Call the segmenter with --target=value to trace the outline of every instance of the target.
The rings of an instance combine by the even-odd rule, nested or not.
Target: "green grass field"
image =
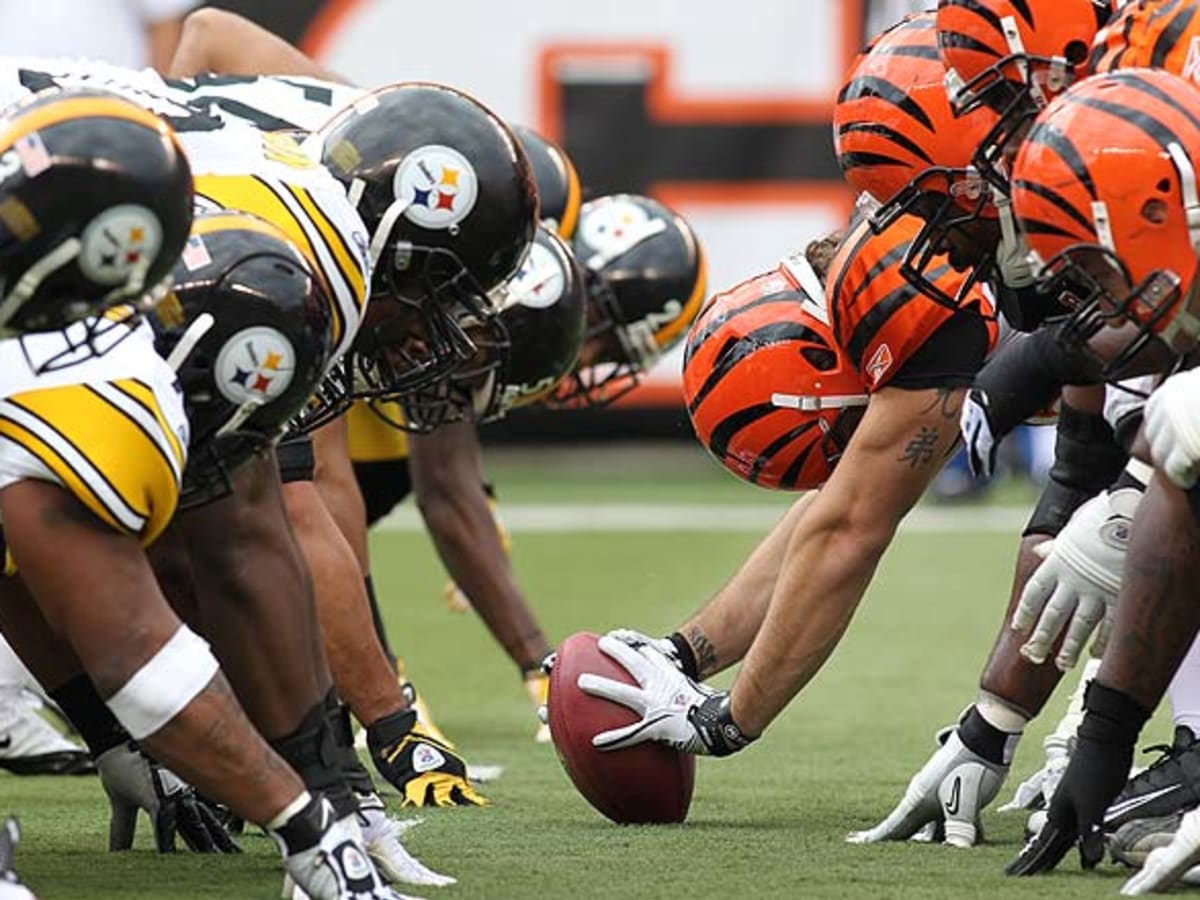
[[[841,648],[821,675],[757,745],[731,760],[701,761],[690,819],[684,826],[632,828],[608,824],[575,793],[549,747],[534,745],[532,713],[516,673],[473,616],[449,613],[440,599],[444,577],[421,534],[389,532],[375,536],[376,575],[394,638],[443,726],[474,762],[503,764],[506,773],[485,791],[495,803],[488,809],[397,811],[426,820],[405,842],[433,867],[459,877],[458,886],[413,892],[449,900],[513,898],[858,898],[1073,897],[1115,896],[1125,872],[1111,866],[1084,877],[1071,857],[1058,875],[1017,883],[999,873],[1020,845],[1021,815],[988,813],[988,845],[969,851],[919,845],[849,846],[842,841],[848,831],[869,826],[886,813],[932,748],[932,734],[968,703],[1007,592],[1015,540],[1010,535],[961,529],[951,534],[903,534],[890,552]],[[550,636],[629,624],[657,634],[672,627],[729,574],[756,539],[752,533],[613,533],[516,534],[516,563]],[[247,835],[240,858],[158,857],[149,848],[145,823],[133,853],[105,854],[106,804],[95,779],[22,779],[0,776],[0,809],[20,813],[25,833],[18,868],[43,900],[86,898],[276,898],[282,874],[269,839]],[[498,479],[505,496],[514,501],[758,502],[763,496],[699,469],[670,467],[629,484],[580,475],[554,493],[516,467]],[[1041,762],[1040,738],[1050,723],[1029,731],[1013,771],[1023,777]]]

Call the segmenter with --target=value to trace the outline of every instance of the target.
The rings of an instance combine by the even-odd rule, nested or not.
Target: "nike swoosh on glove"
[[[944,835],[945,843],[958,847],[971,847],[980,837],[979,817],[982,811],[997,795],[1008,773],[1008,768],[988,761],[964,746],[956,727],[940,732],[942,744],[910,781],[901,801],[883,821],[871,829],[852,833],[845,838],[848,842],[861,844],[912,838],[931,824]]]
[[[405,806],[485,806],[489,801],[476,791],[468,778],[466,763],[451,747],[435,738],[420,725],[413,710],[407,710],[374,722],[367,730],[368,747],[377,769],[401,794]]]

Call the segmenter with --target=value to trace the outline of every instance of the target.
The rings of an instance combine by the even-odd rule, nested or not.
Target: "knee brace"
[[[107,702],[108,708],[134,739],[141,740],[161,729],[203,691],[220,669],[207,643],[183,624],[174,634]]]

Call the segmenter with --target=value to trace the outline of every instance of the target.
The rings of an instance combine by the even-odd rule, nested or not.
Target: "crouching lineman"
[[[169,126],[145,111],[117,98],[92,92],[70,92],[33,100],[8,112],[0,141],[13,171],[3,184],[6,236],[2,275],[10,287],[0,306],[5,332],[15,336],[3,342],[5,385],[0,427],[4,484],[0,498],[10,575],[3,585],[3,629],[31,669],[61,664],[61,654],[45,662],[38,658],[61,634],[120,724],[154,754],[210,796],[268,830],[278,840],[288,871],[312,897],[389,896],[379,883],[359,838],[315,797],[248,724],[205,642],[178,621],[160,593],[141,546],[159,535],[175,510],[188,429],[173,370],[154,353],[150,330],[120,313],[66,323],[110,304],[143,304],[161,295],[187,235],[191,212],[191,178],[185,158]]]
[[[1097,332],[1107,324],[1125,326],[1129,339],[1116,356],[1127,360],[1152,343],[1178,354],[1195,348],[1198,333],[1192,301],[1200,241],[1192,214],[1198,205],[1195,167],[1200,148],[1200,94],[1192,84],[1165,72],[1136,69],[1096,76],[1074,87],[1039,116],[1014,165],[1014,182],[1030,186],[1014,195],[1014,207],[1032,250],[1044,264],[1047,279],[1070,277],[1085,302],[1073,318],[1080,333]],[[1200,529],[1186,496],[1160,468],[1169,464],[1179,481],[1188,482],[1169,458],[1172,451],[1188,454],[1186,433],[1165,424],[1164,409],[1179,410],[1176,388],[1148,406],[1146,433],[1157,437],[1154,462],[1160,469],[1151,479],[1134,521],[1109,643],[1085,700],[1075,753],[1051,802],[1046,825],[1009,869],[1016,875],[1052,869],[1078,839],[1084,865],[1095,865],[1103,851],[1103,818],[1113,799],[1125,784],[1136,738],[1196,635],[1200,622],[1190,590],[1195,581]],[[1146,870],[1127,885],[1128,892],[1141,893],[1169,885],[1193,861],[1194,837],[1182,826],[1170,850],[1148,859]],[[1079,155],[1065,162],[1057,148],[1064,134]],[[1136,161],[1138,177],[1132,179],[1129,161]],[[1041,188],[1053,185],[1055,195],[1049,199]]]

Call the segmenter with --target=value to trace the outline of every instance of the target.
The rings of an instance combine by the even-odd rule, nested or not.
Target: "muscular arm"
[[[520,588],[503,545],[483,486],[484,476],[476,427],[469,423],[457,423],[441,427],[430,435],[411,436],[409,463],[416,500],[444,566],[516,665],[523,671],[538,663],[550,648]]]
[[[169,19],[148,23],[146,26],[147,54],[151,65],[160,73],[167,74],[182,32],[182,17],[174,17]]]
[[[790,508],[727,584],[699,611],[678,629],[692,648],[700,678],[707,678],[740,661],[749,649],[765,618],[791,535],[795,532],[802,517],[817,494],[813,492],[800,497]]]
[[[167,74],[172,77],[186,77],[205,72],[239,75],[286,75],[307,76],[340,83],[350,83],[342,77],[325,69],[292,45],[249,20],[230,12],[205,7],[193,12],[184,20],[178,46],[172,59]]]
[[[965,390],[940,389],[916,391],[886,388],[873,395],[862,420],[834,474],[810,504],[790,539],[766,616],[734,684],[731,705],[732,718],[749,734],[760,734],[821,667],[841,638],[898,524],[927,488],[958,440],[958,415]]]

